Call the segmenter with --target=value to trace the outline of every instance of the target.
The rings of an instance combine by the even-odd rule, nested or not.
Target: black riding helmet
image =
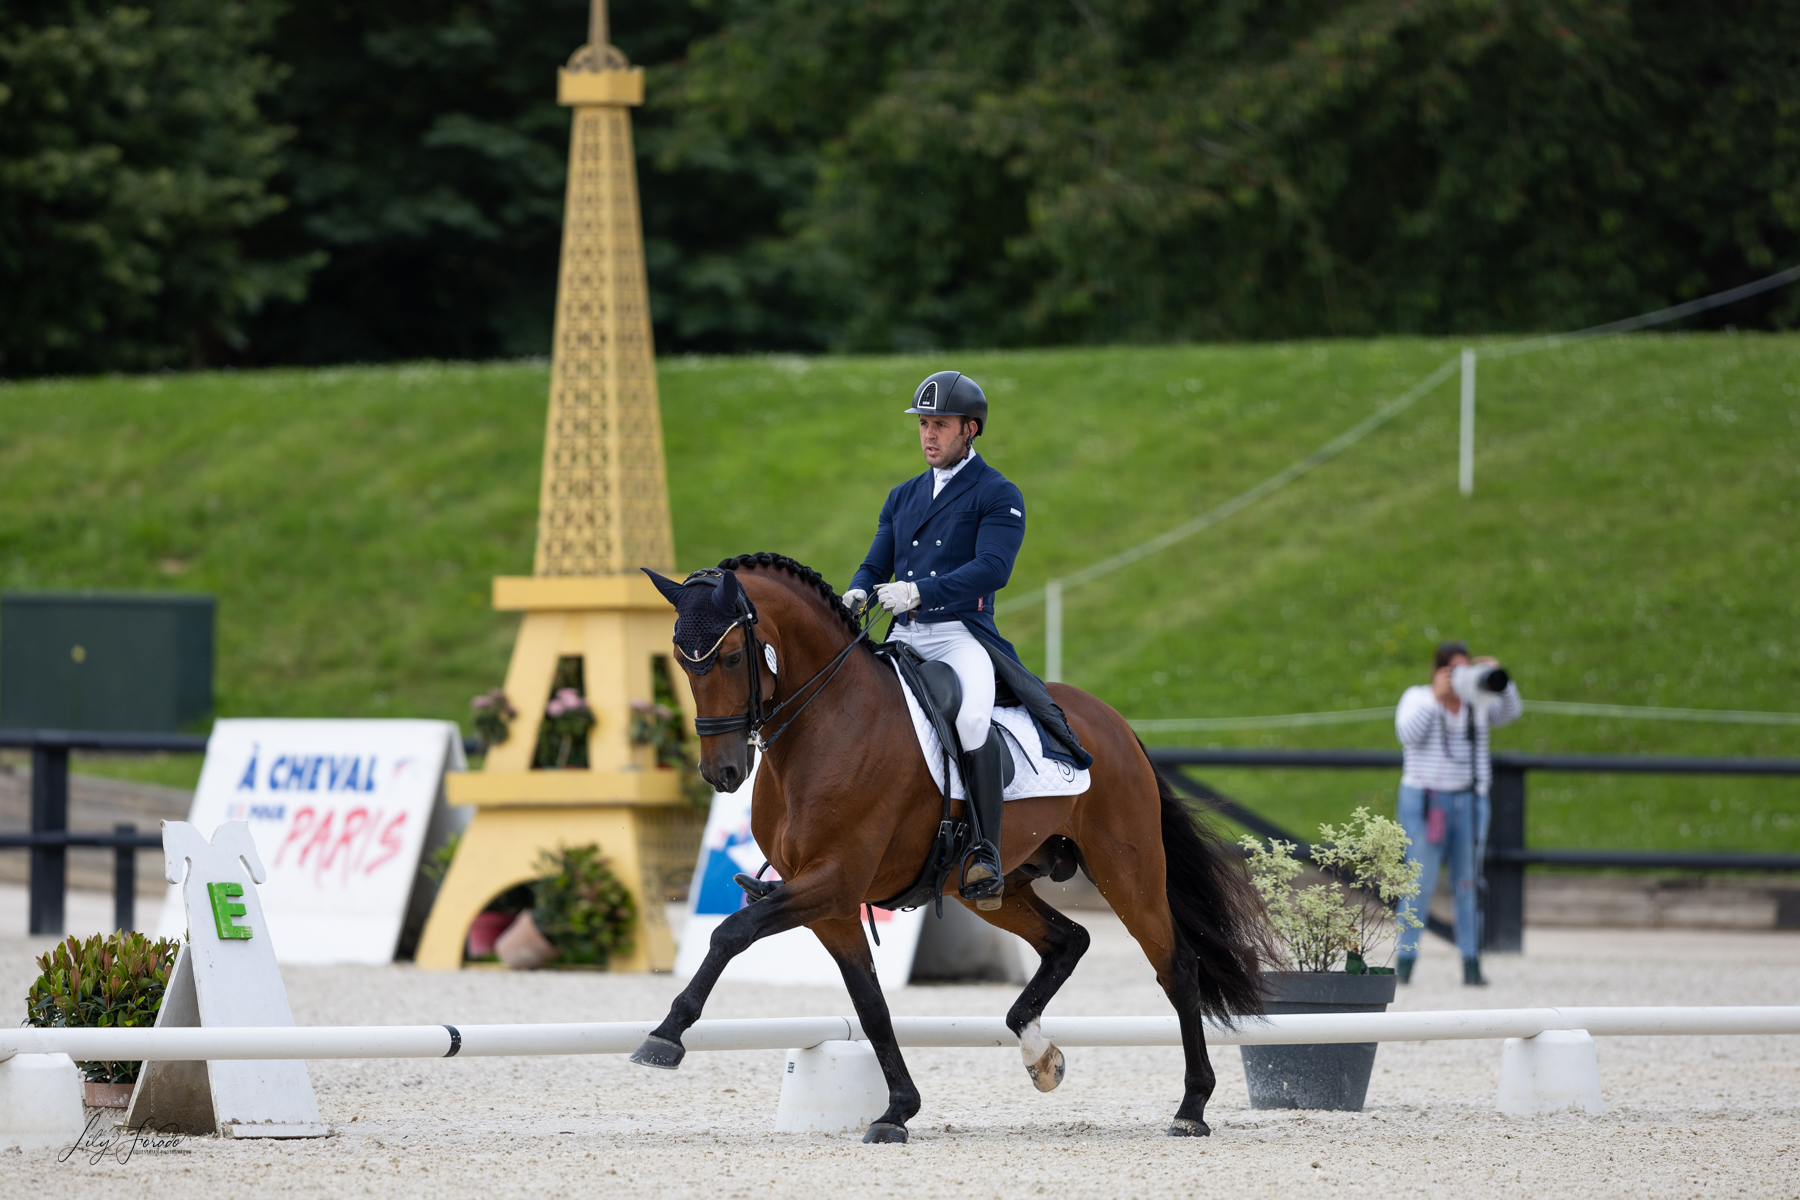
[[[970,417],[978,423],[977,436],[984,432],[988,415],[988,404],[984,393],[974,380],[959,372],[946,370],[932,374],[916,388],[912,406],[903,411],[908,414]]]

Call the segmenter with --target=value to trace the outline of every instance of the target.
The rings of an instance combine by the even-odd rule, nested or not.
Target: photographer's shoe
[[[1395,961],[1395,972],[1400,983],[1405,984],[1409,983],[1417,958],[1405,957],[1398,957]]]
[[[1464,958],[1463,963],[1464,986],[1488,987],[1488,982],[1482,975],[1478,958]]]

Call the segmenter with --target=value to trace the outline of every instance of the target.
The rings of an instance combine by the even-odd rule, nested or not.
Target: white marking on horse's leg
[[[1034,1020],[1025,1026],[1020,1035],[1020,1044],[1023,1061],[1028,1068],[1036,1064],[1052,1044],[1042,1035],[1040,1021]]]
[[[1043,1035],[1038,1020],[1033,1020],[1020,1033],[1020,1046],[1025,1067],[1037,1090],[1047,1092],[1056,1088],[1064,1078],[1066,1064],[1062,1052]]]

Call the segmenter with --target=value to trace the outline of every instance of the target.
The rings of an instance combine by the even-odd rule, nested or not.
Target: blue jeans
[[[1427,791],[1402,785],[1398,791],[1398,819],[1411,843],[1408,850],[1409,860],[1421,863],[1418,898],[1400,903],[1400,912],[1413,912],[1422,921],[1441,866],[1448,865],[1455,906],[1454,930],[1460,955],[1466,959],[1477,958],[1480,945],[1480,924],[1478,898],[1480,872],[1479,851],[1485,847],[1491,810],[1487,796],[1471,791],[1430,793],[1430,805],[1444,810],[1443,841],[1434,845],[1428,841]],[[1397,954],[1404,958],[1415,958],[1422,929],[1402,928]]]

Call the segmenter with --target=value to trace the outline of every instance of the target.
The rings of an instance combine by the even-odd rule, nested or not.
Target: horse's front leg
[[[827,910],[830,888],[819,874],[783,882],[769,897],[750,904],[727,917],[711,936],[708,954],[686,988],[676,997],[667,1016],[631,1056],[632,1063],[663,1069],[676,1070],[686,1053],[680,1036],[699,1019],[705,1003],[727,964],[755,941],[806,924]]]
[[[814,922],[809,926],[838,964],[863,1029],[875,1053],[890,1092],[889,1108],[866,1130],[863,1143],[904,1143],[909,1139],[906,1124],[920,1109],[920,1097],[901,1055],[867,941],[858,918],[832,918]]]

